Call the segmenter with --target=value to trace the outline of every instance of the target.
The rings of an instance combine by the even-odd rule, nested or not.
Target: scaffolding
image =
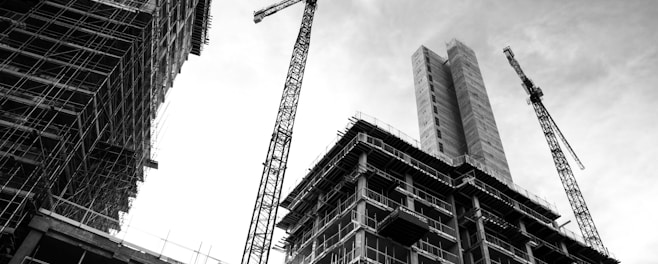
[[[280,204],[289,211],[276,226],[287,231],[283,247],[287,253],[285,262],[289,264],[328,264],[363,263],[420,264],[459,263],[472,264],[489,263],[619,263],[615,259],[605,256],[557,226],[556,221],[559,216],[551,207],[528,192],[498,179],[468,160],[457,162],[438,158],[421,150],[413,141],[408,141],[389,126],[355,117],[340,137],[313,166]]]
[[[11,0],[0,3],[0,117],[0,246],[12,251],[14,238],[22,235],[20,228],[40,207],[105,232],[120,229],[122,212],[128,211],[148,168],[157,168],[157,162],[152,159],[153,126],[156,113],[189,53],[199,54],[207,39],[210,0],[97,0],[93,1],[71,0],[45,0],[26,1]]]

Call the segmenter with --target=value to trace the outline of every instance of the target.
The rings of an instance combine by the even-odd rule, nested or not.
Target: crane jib
[[[503,50],[510,64],[514,69],[522,80],[522,84],[530,96],[530,99],[552,154],[553,160],[564,189],[583,237],[587,245],[605,255],[609,255],[608,250],[603,244],[596,228],[594,222],[568,162],[558,143],[558,136],[580,167],[584,167],[552,118],[541,101],[543,94],[542,90],[533,83],[523,72],[510,47],[503,48]]]
[[[278,210],[291,142],[294,123],[310,42],[312,24],[316,5],[314,0],[307,0],[305,7],[299,32],[294,46],[288,71],[272,136],[268,150],[254,207],[242,259],[242,264],[266,264],[268,261],[275,221]],[[266,17],[302,0],[284,0],[284,1],[256,12],[254,18],[256,23]]]

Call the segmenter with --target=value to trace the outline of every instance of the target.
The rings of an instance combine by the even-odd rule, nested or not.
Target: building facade
[[[36,219],[45,219],[43,215],[51,215],[49,223],[72,222],[103,232],[120,229],[122,214],[127,212],[137,193],[137,184],[143,180],[146,168],[157,168],[157,162],[152,159],[153,124],[156,113],[175,77],[190,53],[198,55],[207,40],[210,0],[2,0],[0,4],[0,252],[0,264],[11,259],[12,263],[21,263],[41,242],[62,236],[50,235]]]
[[[479,161],[494,173],[511,183],[512,179],[487,93],[474,51],[459,41],[453,40],[447,44],[448,52],[447,59],[422,46],[412,55],[412,61],[420,137],[423,150],[434,155],[444,155],[451,158],[467,155]]]
[[[285,238],[286,264],[336,264],[359,263],[412,264],[477,264],[618,263],[618,261],[584,244],[582,238],[558,226],[556,220],[560,216],[550,204],[516,186],[493,177],[480,168],[480,164],[470,159],[441,159],[422,150],[418,142],[400,138],[401,131],[390,131],[390,126],[362,115],[352,118],[347,130],[280,204],[289,211],[277,225],[289,234]]]

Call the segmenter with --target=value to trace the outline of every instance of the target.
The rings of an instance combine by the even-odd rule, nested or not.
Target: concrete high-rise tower
[[[491,106],[474,51],[459,41],[453,40],[447,44],[448,54],[448,60],[423,46],[412,55],[412,60],[420,136],[422,149],[427,152],[436,156],[446,156],[451,159],[460,158],[465,155],[483,164],[485,168],[505,181],[512,182],[511,176]]]

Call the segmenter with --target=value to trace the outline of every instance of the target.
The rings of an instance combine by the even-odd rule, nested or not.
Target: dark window
[[[434,113],[438,114],[438,111],[436,106],[433,106],[433,109]]]
[[[431,75],[428,75],[428,78],[431,83],[433,80]]]
[[[431,83],[430,85],[430,89],[433,93],[434,91],[434,87]]]
[[[428,64],[427,71],[430,72],[431,72],[431,68]]]
[[[425,57],[425,60],[428,65],[430,62],[430,61],[429,57]]]
[[[431,98],[432,102],[436,102],[436,100],[435,95],[431,95]]]
[[[442,143],[439,143],[439,151],[443,153],[444,152],[444,148]]]
[[[437,130],[437,136],[438,138],[442,138],[442,134],[440,130],[437,129],[436,132]]]
[[[438,127],[440,124],[438,117],[433,118],[435,119],[435,123]]]

